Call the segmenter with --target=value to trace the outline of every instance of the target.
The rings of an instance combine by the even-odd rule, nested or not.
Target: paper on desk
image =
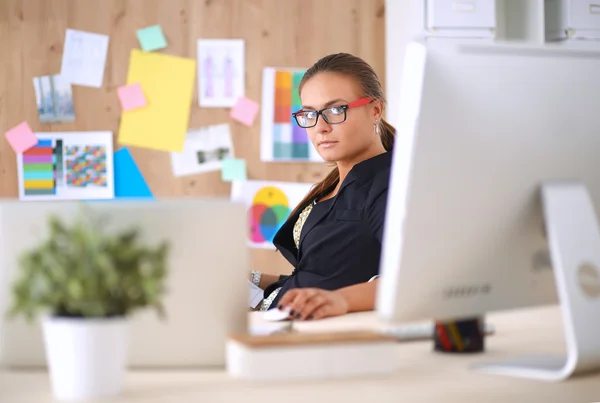
[[[183,151],[179,153],[171,152],[171,161],[174,176],[178,177],[186,175],[192,175],[212,171],[221,170],[223,160],[234,156],[232,139],[228,123],[189,130],[185,139]]]
[[[249,280],[248,279],[249,287],[249,307],[253,309],[255,309],[262,300],[263,298],[263,294],[264,294],[263,290],[254,284]]]
[[[193,59],[178,57],[152,52],[146,53],[136,49],[131,51],[127,84],[139,83],[143,89],[148,105],[147,107],[124,112],[121,119],[119,133],[119,144],[134,146],[164,151],[179,152],[183,151],[188,126],[194,86],[195,67],[196,63]]]
[[[72,84],[100,88],[102,85],[109,42],[109,37],[105,35],[70,29],[67,29],[66,34],[62,61],[61,76],[67,82]]]
[[[240,39],[200,39],[197,43],[198,77],[199,105],[203,107],[232,107],[240,97],[244,96],[245,80],[244,59],[245,61],[244,40]]]
[[[270,322],[265,319],[265,312],[259,311],[250,312],[248,316],[248,330],[250,334],[255,335],[267,335],[277,333],[290,332],[292,329],[292,325],[293,321],[286,321]]]

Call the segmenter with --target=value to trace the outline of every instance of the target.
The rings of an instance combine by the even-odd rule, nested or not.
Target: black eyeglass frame
[[[302,110],[292,113],[292,115],[299,127],[306,128],[310,128],[314,127],[318,122],[320,114],[328,124],[339,124],[345,122],[347,115],[347,110],[353,108],[363,106],[373,102],[373,99],[369,97],[364,97],[345,105],[335,106],[331,106],[324,108],[320,110],[310,111],[306,111]],[[323,112],[333,108],[342,108],[344,112],[344,117],[342,121],[338,122],[329,122],[325,114],[323,116]],[[301,125],[298,119],[298,115],[307,112],[314,112],[317,114],[314,125],[309,126],[305,126]]]

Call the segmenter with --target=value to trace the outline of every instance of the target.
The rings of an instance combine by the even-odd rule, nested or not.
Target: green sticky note
[[[246,160],[242,159],[222,159],[222,180],[224,181],[243,180],[247,180]]]
[[[148,52],[165,48],[167,46],[167,42],[160,25],[152,26],[138,30],[137,34],[140,45],[143,51]]]

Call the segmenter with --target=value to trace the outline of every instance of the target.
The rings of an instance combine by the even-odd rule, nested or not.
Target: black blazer
[[[290,216],[274,237],[273,243],[281,254],[295,267],[292,274],[267,287],[264,294],[265,298],[278,287],[283,287],[270,307],[275,307],[287,290],[295,288],[312,287],[333,290],[368,281],[379,272],[379,265],[392,153],[386,152],[357,164],[351,169],[335,197],[316,204],[310,213],[303,227],[300,237],[299,248],[296,248],[293,238],[293,228],[301,211],[307,206],[302,206],[294,216]]]

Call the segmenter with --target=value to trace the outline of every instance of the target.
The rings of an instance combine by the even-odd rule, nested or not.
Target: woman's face
[[[376,134],[374,124],[381,118],[382,110],[382,104],[379,100],[366,105],[347,109],[345,122],[337,124],[329,124],[319,114],[316,126],[306,129],[313,145],[321,157],[327,162],[354,161],[361,158],[362,154],[368,154],[371,149],[381,146],[381,138]],[[315,111],[325,108],[346,105],[363,97],[360,87],[352,77],[336,73],[324,72],[317,74],[305,82],[300,95],[304,111]]]

